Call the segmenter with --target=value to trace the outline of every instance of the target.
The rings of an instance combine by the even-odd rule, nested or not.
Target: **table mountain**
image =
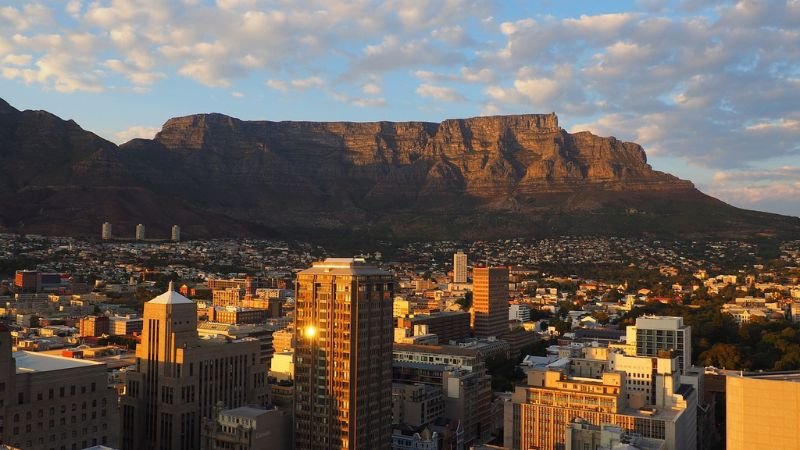
[[[474,239],[562,234],[666,235],[724,237],[763,235],[800,235],[800,219],[738,209],[698,192],[691,183],[652,169],[641,146],[584,132],[568,133],[559,127],[556,114],[535,114],[448,120],[438,124],[422,122],[289,122],[243,121],[220,114],[205,114],[169,119],[153,140],[137,139],[118,146],[44,111],[19,111],[0,100],[0,161],[6,169],[0,184],[0,197],[6,206],[0,213],[0,224],[7,230],[56,234],[99,234],[100,223],[110,221],[117,235],[133,234],[135,223],[147,224],[149,236],[164,235],[173,223],[181,225],[186,237],[233,236],[279,236],[308,238],[407,239]]]

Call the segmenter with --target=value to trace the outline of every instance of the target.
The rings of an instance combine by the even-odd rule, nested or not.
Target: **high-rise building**
[[[141,224],[138,224],[135,229],[135,239],[138,240],[145,240],[145,225]]]
[[[800,433],[797,432],[800,421],[800,372],[794,372],[743,374],[729,374],[726,378],[726,430],[727,449],[732,450],[757,449],[800,449]]]
[[[455,253],[453,259],[453,283],[467,283],[467,255],[461,251],[460,252]]]
[[[329,258],[299,273],[297,280],[295,315],[295,447],[310,450],[346,449],[351,450],[389,450],[391,443],[392,389],[392,359],[394,278],[391,274],[359,259]]]
[[[181,231],[180,226],[176,225],[173,225],[171,231],[171,240],[175,242],[179,242],[181,239]]]
[[[119,433],[117,399],[116,391],[108,386],[108,367],[104,364],[95,362],[24,351],[12,352],[10,331],[0,322],[0,447],[32,449],[67,448],[85,448],[96,445],[117,446]]]
[[[481,337],[500,336],[508,331],[508,287],[509,273],[506,267],[485,267],[473,269],[473,293],[471,322],[475,335]]]
[[[112,224],[108,222],[104,222],[102,225],[102,229],[101,236],[102,240],[108,240],[112,239]]]
[[[173,290],[170,282],[169,291],[144,304],[142,342],[136,346],[136,368],[125,373],[126,391],[121,400],[122,432],[122,449],[194,449],[200,446],[201,425],[203,418],[214,418],[214,409],[219,405],[230,409],[248,405],[262,406],[268,402],[267,372],[266,365],[261,361],[259,340],[253,338],[235,339],[198,337],[196,304]]]
[[[662,351],[672,351],[677,352],[680,372],[684,375],[691,364],[691,327],[684,324],[682,317],[668,316],[643,316],[637,318],[635,325],[626,327],[626,343],[622,345],[613,345],[624,350],[626,354],[638,356],[656,356]]]

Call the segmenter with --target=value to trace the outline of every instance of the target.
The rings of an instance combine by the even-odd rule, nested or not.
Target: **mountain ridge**
[[[569,133],[559,127],[555,113],[476,117],[435,122],[368,122],[246,121],[216,113],[169,118],[153,139],[134,139],[118,146],[49,113],[17,110],[0,100],[0,162],[6,167],[21,167],[25,170],[9,172],[0,185],[0,199],[14,204],[0,213],[0,226],[10,231],[96,235],[102,222],[110,221],[121,234],[132,234],[135,223],[145,223],[149,229],[164,235],[174,222],[182,226],[187,237],[292,236],[326,239],[330,238],[419,239],[516,237],[561,234],[680,235],[685,236],[800,235],[800,219],[738,209],[700,193],[691,182],[652,169],[641,145],[585,132]]]

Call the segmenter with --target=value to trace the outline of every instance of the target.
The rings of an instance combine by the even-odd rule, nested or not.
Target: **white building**
[[[679,368],[680,373],[685,373],[686,368],[691,367],[691,327],[684,324],[682,317],[666,316],[643,316],[636,319],[636,324],[626,328],[626,354],[638,356],[658,356],[659,352],[668,350],[676,352],[678,356]]]
[[[526,305],[520,304],[511,304],[509,307],[509,320],[518,320],[523,322],[527,322],[531,320],[530,308]]]
[[[112,239],[112,224],[108,222],[104,222],[102,226],[102,230],[101,234],[102,240],[108,240]]]
[[[179,242],[181,238],[181,231],[179,226],[174,224],[171,230],[171,240],[174,242]]]
[[[135,239],[138,240],[144,240],[145,238],[145,227],[143,224],[139,224],[136,226],[135,233]]]

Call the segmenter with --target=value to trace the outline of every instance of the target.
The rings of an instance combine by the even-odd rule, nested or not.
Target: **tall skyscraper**
[[[295,448],[307,450],[388,450],[391,444],[392,396],[392,362],[394,278],[391,274],[359,259],[329,258],[299,273],[297,280],[295,315]]]
[[[508,331],[508,286],[509,276],[508,269],[504,267],[495,267],[474,268],[473,274],[472,326],[476,336],[481,337],[500,336]]]
[[[453,255],[453,283],[467,283],[467,255],[461,251],[458,252]]]
[[[142,224],[138,224],[135,229],[135,239],[138,240],[144,240],[145,238],[145,226]]]
[[[125,373],[126,393],[121,400],[122,430],[122,449],[199,449],[202,418],[214,418],[217,405],[228,408],[250,405],[260,406],[268,403],[267,369],[260,356],[260,342],[254,339],[199,338],[197,330],[197,309],[195,303],[174,291],[170,282],[169,291],[144,304],[144,326],[136,352],[136,369]]]
[[[174,224],[171,230],[171,240],[175,242],[179,242],[181,238],[181,233],[180,226]]]
[[[108,222],[104,222],[102,226],[102,230],[101,235],[102,240],[108,240],[112,239],[112,224]]]

